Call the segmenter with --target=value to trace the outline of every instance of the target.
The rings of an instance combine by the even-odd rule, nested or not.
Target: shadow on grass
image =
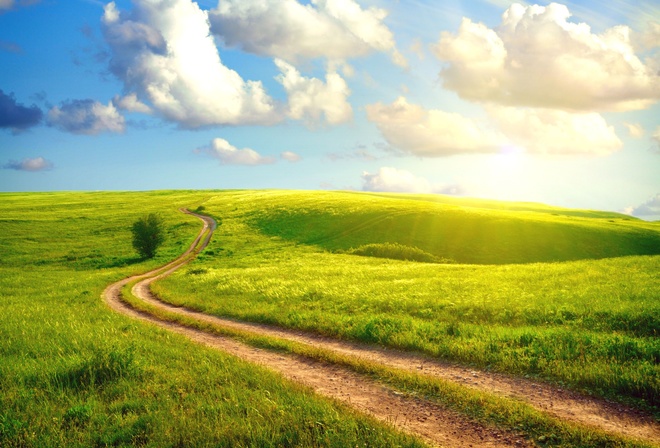
[[[81,255],[70,253],[59,260],[62,263],[79,270],[92,270],[124,267],[140,263],[145,261],[145,259],[137,255],[125,256],[109,256],[98,253],[94,253]]]
[[[133,348],[126,349],[98,349],[76,365],[56,372],[50,379],[51,384],[57,388],[62,389],[84,390],[91,388],[99,388],[123,378],[139,376],[140,370],[135,361]]]

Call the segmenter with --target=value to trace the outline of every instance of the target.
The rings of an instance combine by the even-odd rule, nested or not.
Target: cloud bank
[[[389,145],[407,153],[423,157],[439,157],[460,154],[492,153],[500,151],[502,147],[515,146],[520,147],[530,154],[563,155],[606,155],[620,149],[623,144],[616,134],[613,126],[609,125],[601,115],[596,113],[577,114],[556,110],[490,106],[486,108],[487,118],[482,120],[471,119],[460,114],[433,109],[426,109],[418,105],[411,104],[402,96],[389,105],[378,103],[366,106],[367,118],[376,124]]]
[[[452,113],[434,109],[428,110],[416,105],[408,103],[405,97],[400,97],[391,104],[378,103],[366,106],[367,116],[370,121],[375,123],[386,140],[390,145],[401,150],[418,156],[433,157],[445,156],[464,153],[486,153],[495,152],[503,141],[501,137],[494,133],[485,129],[476,122],[456,113]]]
[[[124,118],[117,110],[111,101],[107,106],[91,99],[86,99],[82,100],[71,100],[63,102],[60,106],[56,106],[49,110],[47,116],[47,124],[64,131],[76,134],[91,135],[95,135],[105,132],[113,132],[120,133],[125,130],[125,122]]]
[[[547,6],[513,4],[503,15],[500,25],[493,29],[464,17],[457,33],[443,32],[434,48],[435,55],[447,64],[440,72],[444,87],[456,92],[464,99],[496,103],[511,106],[524,106],[584,111],[620,111],[646,108],[660,99],[660,79],[657,75],[658,67],[651,61],[642,61],[636,53],[631,30],[628,26],[616,26],[598,34],[593,33],[587,24],[570,22],[570,10],[564,5],[552,3]]]
[[[274,100],[269,97],[260,81],[244,81],[238,73],[223,64],[210,31],[207,13],[191,0],[133,0],[134,8],[128,13],[119,11],[113,2],[106,5],[102,23],[104,37],[111,50],[110,70],[124,83],[125,90],[136,94],[136,100],[148,101],[155,111],[165,118],[185,128],[196,128],[215,125],[271,124],[279,120]]]
[[[601,156],[610,154],[622,148],[623,144],[616,134],[613,126],[609,125],[601,115],[596,113],[576,114],[557,110],[502,107],[488,107],[488,112],[491,119],[499,131],[513,144],[522,147],[530,154],[563,155],[588,155]]]
[[[0,90],[0,128],[10,129],[15,132],[23,131],[29,128],[37,125],[42,121],[43,113],[39,107],[34,105],[27,107],[23,105],[19,104],[12,93],[7,94]]]
[[[247,52],[282,59],[294,64],[301,60],[324,57],[330,60],[341,60],[363,56],[373,51],[389,53],[394,63],[401,66],[406,66],[405,58],[396,49],[393,34],[383,22],[388,11],[374,7],[363,9],[355,0],[313,0],[308,4],[302,4],[295,0],[222,0],[209,14],[212,31],[223,39],[226,45],[239,47]]]
[[[4,165],[4,168],[13,170],[33,172],[50,170],[54,168],[54,164],[47,160],[42,157],[37,157],[35,158],[26,158],[21,161],[11,161]]]

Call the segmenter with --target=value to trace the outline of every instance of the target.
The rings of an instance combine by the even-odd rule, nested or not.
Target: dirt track
[[[305,358],[257,349],[228,338],[211,335],[202,331],[165,321],[132,308],[122,300],[121,290],[124,285],[139,279],[132,289],[134,296],[167,311],[224,327],[291,340],[392,367],[448,380],[503,396],[514,397],[561,419],[576,422],[613,433],[637,438],[656,443],[660,440],[660,425],[652,419],[619,405],[591,398],[524,379],[474,370],[444,363],[422,356],[358,344],[349,343],[257,324],[245,323],[215,317],[162,302],[152,295],[149,287],[152,282],[168,275],[184,265],[207,245],[216,223],[210,218],[181,210],[202,219],[204,225],[197,238],[187,251],[171,263],[148,273],[128,278],[107,287],[103,294],[104,300],[115,310],[139,319],[146,320],[188,337],[193,340],[277,371],[285,377],[309,386],[318,393],[336,399],[405,431],[419,436],[431,444],[449,447],[463,447],[530,446],[534,445],[518,435],[496,429],[484,427],[426,400],[411,398],[342,367],[318,362]]]

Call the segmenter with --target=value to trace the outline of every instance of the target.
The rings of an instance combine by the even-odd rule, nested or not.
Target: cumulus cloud
[[[207,154],[219,161],[221,165],[262,165],[275,163],[275,159],[271,157],[264,157],[254,150],[249,148],[239,149],[232,145],[227,140],[220,138],[214,138],[210,145],[197,149],[195,152]]]
[[[487,107],[489,114],[498,130],[512,143],[525,149],[528,153],[562,155],[584,154],[589,155],[606,155],[620,149],[623,144],[616,134],[613,126],[609,125],[601,115],[596,113],[576,114],[557,110],[504,107]]]
[[[50,170],[54,168],[54,164],[47,160],[42,157],[37,157],[35,158],[26,158],[21,161],[11,161],[4,165],[4,168],[13,170],[33,172]]]
[[[104,132],[123,132],[125,128],[125,122],[124,118],[117,110],[111,101],[106,105],[91,99],[85,99],[83,100],[71,100],[63,102],[60,106],[53,107],[47,114],[47,123],[63,131],[70,132],[76,134],[95,135]]]
[[[388,12],[377,7],[362,8],[355,0],[313,0],[308,4],[303,4],[295,0],[222,0],[216,8],[208,13],[213,32],[222,38],[228,46],[237,46],[251,53],[275,57],[294,63],[302,59],[310,59],[324,57],[331,60],[344,59],[363,56],[374,50],[389,53],[394,63],[405,67],[408,63],[396,48],[393,34],[383,22]]]
[[[301,59],[311,59],[321,57],[337,60],[363,56],[372,51],[390,52],[394,64],[405,67],[408,63],[396,48],[393,34],[383,22],[387,14],[386,10],[374,7],[364,9],[353,0],[311,0],[310,4],[302,4],[295,0],[225,0],[218,3],[218,7],[208,13],[212,31],[223,39],[227,45],[239,47],[246,51],[261,55],[276,57],[294,63]]]
[[[601,115],[596,113],[571,113],[559,110],[505,107],[492,105],[486,108],[488,119],[480,120],[471,119],[460,114],[432,109],[428,110],[418,105],[408,103],[404,97],[400,97],[390,105],[379,103],[366,106],[367,118],[376,124],[389,145],[402,151],[422,157],[438,157],[459,154],[500,152],[502,148],[515,146],[531,154],[574,155],[607,155],[621,148],[623,143],[617,136],[613,126],[609,125]]]
[[[570,10],[564,5],[552,3],[547,6],[513,4],[503,15],[500,26],[493,29],[464,17],[457,33],[443,32],[434,48],[435,55],[447,64],[441,72],[444,87],[456,92],[464,99],[512,105],[587,111],[598,110],[630,110],[646,108],[660,99],[660,78],[651,61],[642,61],[635,51],[631,29],[626,26],[616,26],[599,34],[593,33],[588,24],[570,22]]]
[[[5,128],[10,129],[15,132],[23,131],[40,123],[43,117],[43,113],[39,107],[35,105],[29,107],[19,104],[12,93],[6,94],[0,88],[0,128]]]
[[[363,191],[382,192],[430,193],[449,194],[457,195],[464,193],[464,189],[459,185],[453,185],[433,184],[425,178],[417,176],[406,170],[402,170],[391,167],[381,167],[378,172],[373,174],[366,171],[362,173]]]
[[[465,153],[485,153],[496,152],[498,148],[504,142],[503,137],[476,122],[457,113],[451,113],[440,110],[427,110],[420,106],[408,103],[404,97],[400,97],[390,105],[379,103],[366,106],[367,116],[370,121],[376,124],[389,145],[406,152],[419,156],[434,157]]]
[[[328,124],[337,124],[349,121],[352,117],[352,108],[347,99],[351,92],[345,81],[339,74],[333,72],[327,73],[325,82],[317,78],[308,78],[301,76],[300,72],[292,65],[280,59],[275,59],[275,63],[281,72],[276,79],[283,85],[288,97],[287,116],[294,119],[306,121],[310,126],[321,122],[323,117]]]
[[[125,89],[148,101],[159,114],[185,128],[196,128],[215,125],[272,124],[279,119],[276,105],[266,92],[260,81],[244,81],[238,73],[223,64],[210,31],[207,13],[191,0],[133,0],[134,8],[128,13],[118,10],[113,1],[106,6],[102,21],[104,37],[111,50],[110,70],[124,83]]]
[[[294,163],[299,161],[303,158],[298,154],[291,151],[285,151],[280,154],[281,158],[290,162]]]
[[[654,196],[642,204],[635,206],[627,207],[623,212],[633,216],[645,218],[654,217],[660,218],[660,193]]]
[[[113,99],[113,103],[118,109],[123,110],[130,112],[135,112],[139,113],[150,114],[152,111],[150,107],[140,101],[135,93],[131,93],[127,95],[122,97],[117,95]]]

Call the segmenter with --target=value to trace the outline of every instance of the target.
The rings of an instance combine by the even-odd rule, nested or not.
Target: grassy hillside
[[[213,446],[217,447],[282,446],[421,446],[418,442],[312,394],[263,369],[198,346],[181,337],[111,312],[99,298],[106,285],[130,274],[145,271],[178,255],[193,239],[199,228],[199,221],[176,211],[178,207],[195,205],[219,192],[159,192],[151,193],[86,193],[0,194],[0,404],[0,447],[83,446]],[[166,223],[168,239],[156,259],[145,263],[135,257],[131,244],[130,225],[137,217],[150,212],[160,212]]]
[[[345,193],[308,193],[280,192],[270,194],[260,200],[258,209],[248,218],[251,224],[263,233],[301,243],[317,245],[329,250],[347,250],[367,244],[396,243],[417,248],[439,258],[452,259],[460,263],[497,264],[562,261],[637,255],[660,254],[660,226],[614,213],[560,209],[541,205],[449,198],[436,195],[384,195]]]
[[[228,192],[203,202],[207,211],[223,220],[208,250],[191,267],[153,286],[163,298],[214,314],[320,332],[324,334],[426,352],[444,359],[511,373],[538,376],[575,388],[658,410],[660,400],[660,256],[601,257],[654,252],[660,229],[656,224],[587,211],[585,216],[555,216],[557,209],[515,212],[435,203],[414,198],[339,193],[273,192]],[[498,265],[420,263],[329,252],[391,240],[461,261],[478,258]],[[521,264],[526,259],[579,259],[578,261]],[[546,233],[563,236],[563,242],[552,244]],[[519,264],[505,264],[497,256],[501,253]],[[529,245],[513,244],[526,234]],[[461,222],[453,228],[447,222]]]
[[[536,204],[520,204],[426,196],[264,191],[0,194],[0,340],[0,446],[377,446],[419,446],[418,442],[324,400],[264,370],[192,344],[182,338],[111,312],[99,297],[106,285],[132,273],[146,271],[175,257],[193,240],[200,223],[176,209],[201,207],[222,222],[209,247],[193,264],[154,286],[163,298],[213,313],[419,351],[474,366],[549,379],[563,385],[658,410],[660,399],[660,256],[643,255],[657,252],[658,226],[610,213],[558,209]],[[131,247],[130,224],[148,212],[160,212],[166,223],[168,239],[154,261],[139,260]],[[371,256],[370,243],[394,258],[410,253],[424,263],[348,254],[349,249]],[[546,233],[561,235],[571,243],[540,243]],[[442,257],[481,264],[438,263]],[[573,260],[554,263],[522,263],[541,259]],[[527,234],[528,246],[515,242]]]

